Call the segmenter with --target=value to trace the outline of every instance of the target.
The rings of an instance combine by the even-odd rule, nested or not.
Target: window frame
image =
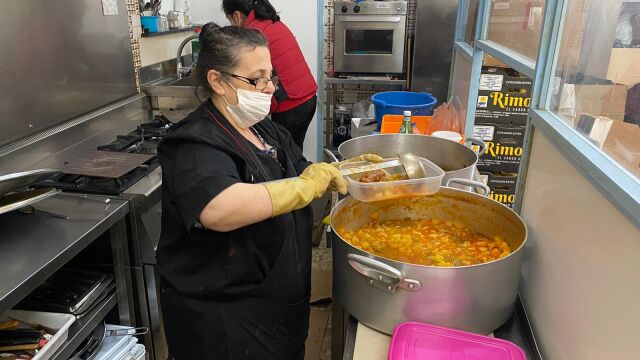
[[[493,0],[479,0],[478,20],[476,24],[474,46],[464,43],[464,32],[466,28],[469,0],[460,0],[456,28],[453,58],[457,52],[472,60],[472,66],[465,132],[466,137],[472,137],[475,118],[476,101],[484,54],[489,54],[498,60],[531,78],[534,82],[523,155],[519,173],[519,180],[516,191],[516,203],[513,210],[521,212],[532,140],[536,132],[540,132],[554,144],[562,155],[566,157],[594,186],[636,225],[640,227],[640,180],[621,166],[608,155],[596,147],[559,117],[549,110],[550,92],[556,67],[556,59],[561,43],[568,0],[546,0],[544,17],[537,59],[533,60],[487,38]]]

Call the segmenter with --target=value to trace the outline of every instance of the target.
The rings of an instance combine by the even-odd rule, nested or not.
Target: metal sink
[[[149,96],[169,97],[188,98],[195,97],[196,91],[196,79],[192,77],[179,78],[176,76],[171,76],[152,81],[146,84],[142,85],[142,90]]]
[[[189,86],[196,87],[196,79],[190,76],[188,77],[179,78],[175,75],[155,80],[143,85],[143,87],[170,86],[175,86],[184,87],[184,86],[191,87]]]
[[[191,86],[196,87],[197,85],[197,81],[198,80],[193,77],[183,77],[185,78],[177,79],[169,84],[172,86]]]
[[[152,98],[154,109],[171,109],[175,110],[184,109],[188,109],[196,107],[200,102],[197,98],[197,80],[193,77],[188,77],[180,78],[176,75],[171,76],[152,81],[141,86],[141,90]]]

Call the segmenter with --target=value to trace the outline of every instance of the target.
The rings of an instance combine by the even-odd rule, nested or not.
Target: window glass
[[[640,2],[627,2],[619,0],[598,1],[594,0],[569,0],[560,48],[556,64],[556,72],[550,88],[550,99],[547,107],[604,152],[637,177],[640,177]]]
[[[453,81],[451,89],[450,100],[458,112],[459,112],[461,121],[464,122],[466,118],[468,103],[472,65],[471,61],[458,52],[456,51],[454,56]],[[464,124],[461,124],[461,125],[464,130]]]
[[[466,22],[465,27],[464,41],[473,46],[475,36],[475,32],[478,16],[479,0],[470,0],[468,5]]]
[[[488,39],[504,46],[535,61],[537,58],[539,43],[541,36],[544,14],[545,0],[495,0],[490,2],[492,6],[490,21],[488,29]]]

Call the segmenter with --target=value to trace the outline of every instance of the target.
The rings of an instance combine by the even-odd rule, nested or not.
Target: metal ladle
[[[411,153],[403,153],[398,155],[400,163],[404,166],[405,171],[409,179],[414,179],[423,178],[427,177],[427,173],[419,157]]]
[[[357,165],[357,166],[345,169],[341,169],[341,173],[345,176],[377,170],[383,170],[389,168],[401,166],[403,167],[409,179],[417,179],[426,177],[427,175],[426,171],[419,157],[418,157],[411,153],[403,153],[398,155],[398,160],[390,160],[375,164]]]

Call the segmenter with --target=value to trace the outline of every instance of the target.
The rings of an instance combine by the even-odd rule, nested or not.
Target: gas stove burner
[[[69,192],[74,192],[118,196],[135,183],[159,166],[157,155],[157,148],[160,141],[168,132],[173,124],[160,115],[149,122],[140,125],[133,131],[125,135],[118,135],[114,141],[108,144],[98,146],[96,150],[116,152],[155,155],[150,159],[121,177],[111,178],[80,175],[62,174],[49,180],[38,183],[34,187],[54,187]]]
[[[139,166],[125,175],[118,178],[95,177],[82,175],[63,174],[53,178],[34,185],[34,187],[52,187],[60,189],[67,192],[86,193],[93,194],[118,196],[128,188],[159,166],[158,160],[155,156],[144,164]]]
[[[108,151],[136,153],[151,154],[156,154],[156,149],[159,142],[168,132],[173,124],[163,117],[157,117],[147,123],[141,124],[133,131],[126,135],[118,135],[115,141],[111,143],[103,145],[97,147],[97,150]]]

